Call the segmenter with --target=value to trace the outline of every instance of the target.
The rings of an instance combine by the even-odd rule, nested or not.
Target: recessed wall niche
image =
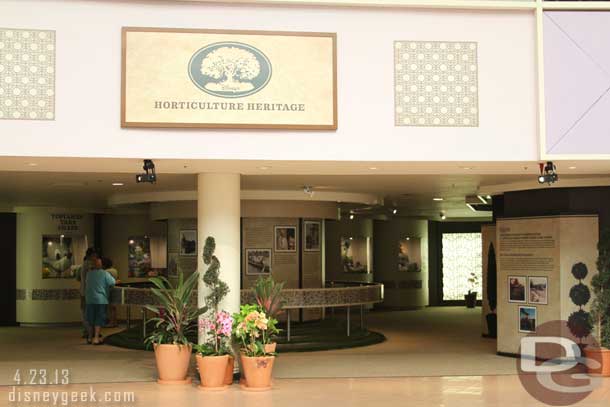
[[[27,29],[14,29],[0,28],[0,119],[37,120],[53,120],[55,116],[55,31]]]
[[[478,103],[478,83],[477,42],[428,41],[394,41],[395,81],[395,126],[463,127],[479,127]]]

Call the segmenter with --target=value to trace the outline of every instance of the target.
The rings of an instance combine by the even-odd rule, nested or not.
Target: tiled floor
[[[34,403],[9,403],[9,397],[17,397],[19,392],[23,398],[26,392],[48,391],[53,392],[94,391],[97,398],[97,405],[132,405],[152,407],[161,406],[187,407],[192,406],[234,407],[283,406],[290,407],[333,406],[376,407],[380,406],[441,407],[536,407],[545,405],[532,397],[524,390],[516,376],[459,377],[347,379],[276,379],[273,391],[262,393],[243,392],[236,384],[222,392],[205,392],[198,389],[195,384],[187,386],[162,386],[153,382],[135,383],[53,386],[45,387],[0,387],[0,405],[26,406]],[[610,402],[610,380],[606,379],[604,384],[583,401],[575,405],[586,407],[607,407]],[[100,398],[105,397],[104,392],[112,392],[111,398],[118,392],[133,392],[136,402],[108,403],[99,402]],[[53,405],[39,403],[35,405]]]

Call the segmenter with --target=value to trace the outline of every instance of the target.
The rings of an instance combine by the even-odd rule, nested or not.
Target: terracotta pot
[[[277,343],[275,342],[274,342],[264,345],[265,351],[267,353],[272,353],[276,352]]]
[[[271,389],[271,385],[272,371],[275,358],[274,356],[259,357],[249,357],[242,354],[240,358],[246,381],[244,384],[244,389],[254,391],[262,391]]]
[[[601,367],[596,369],[588,368],[588,373],[594,375],[605,377],[610,377],[610,349],[602,348],[591,348],[587,347],[585,350],[585,356],[590,359],[594,360],[601,364]]]
[[[161,384],[191,384],[191,379],[188,375],[188,371],[192,349],[191,345],[156,344],[154,346],[155,358],[159,377],[157,382]]]
[[[221,390],[226,388],[225,379],[229,357],[228,355],[218,356],[202,356],[197,353],[196,358],[201,382],[200,387],[205,390]]]
[[[224,384],[227,385],[231,385],[233,382],[233,376],[234,372],[235,360],[233,356],[229,355],[228,356],[228,360],[227,367],[225,373]]]

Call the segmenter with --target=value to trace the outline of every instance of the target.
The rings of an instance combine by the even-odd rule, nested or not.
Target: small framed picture
[[[309,252],[320,252],[321,230],[321,223],[317,221],[304,221],[303,225],[304,227],[304,242],[305,244],[304,251]]]
[[[528,306],[519,306],[519,332],[524,333],[535,333],[537,324],[537,311],[536,307]]]
[[[297,241],[296,226],[275,226],[274,230],[275,232],[275,252],[297,252]]]
[[[523,276],[508,276],[508,284],[509,302],[514,303],[526,303],[526,297],[527,277]]]
[[[548,277],[529,276],[528,279],[528,295],[529,303],[535,304],[548,305]]]
[[[246,249],[246,275],[271,275],[272,255],[272,249]]]
[[[182,230],[179,232],[180,244],[180,256],[197,256],[197,230]]]

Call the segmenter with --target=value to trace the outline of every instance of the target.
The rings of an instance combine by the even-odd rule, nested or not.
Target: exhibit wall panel
[[[428,222],[424,220],[414,220],[397,218],[387,221],[374,221],[374,281],[384,283],[384,302],[379,306],[394,308],[416,308],[428,306],[429,302],[428,231]],[[399,271],[399,243],[407,238],[413,243],[410,247],[414,251],[419,251],[419,253],[409,253],[411,261],[420,261],[418,271]]]
[[[361,219],[357,217],[354,220],[344,219],[336,221],[328,219],[325,223],[325,261],[326,281],[354,281],[373,282],[373,273],[354,273],[344,272],[341,255],[341,238],[369,238],[372,246],[374,240],[373,235],[373,219]]]
[[[358,160],[398,161],[447,160],[525,161],[538,159],[535,47],[535,20],[532,11],[476,11],[404,9],[258,6],[194,3],[103,2],[48,0],[6,0],[2,5],[3,27],[56,30],[55,120],[0,120],[0,132],[12,135],[5,140],[1,154],[8,156],[51,156],[127,158],[153,157],[159,158],[353,161]],[[120,122],[121,78],[121,30],[123,26],[322,32],[337,33],[338,130],[310,131],[286,130],[258,131],[239,130],[123,129]],[[472,44],[477,50],[477,80],[474,86],[478,102],[478,126],[465,127],[396,125],[396,92],[402,92],[394,76],[403,81],[410,64],[396,64],[395,41],[409,41],[419,44]],[[417,67],[412,73],[413,79],[425,74],[425,68]],[[15,95],[15,106],[21,102]]]
[[[22,323],[57,323],[76,322],[81,320],[80,309],[80,283],[72,276],[54,278],[44,277],[43,268],[43,236],[63,236],[73,239],[71,249],[74,267],[81,264],[86,247],[93,244],[94,230],[93,215],[73,210],[38,208],[17,208],[17,322]],[[62,225],[55,216],[70,217],[74,216],[79,219],[68,225]],[[67,268],[64,273],[71,273]]]

